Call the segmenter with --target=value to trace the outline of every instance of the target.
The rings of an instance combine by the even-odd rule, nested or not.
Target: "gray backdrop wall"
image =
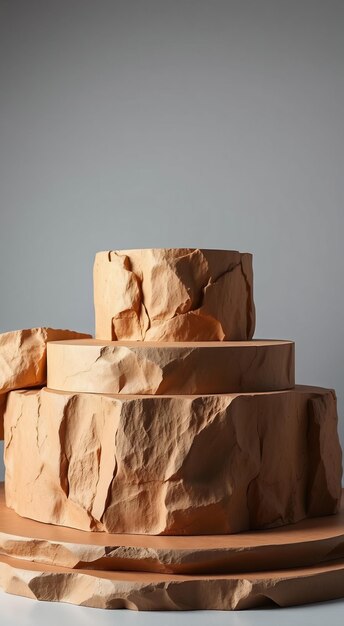
[[[187,246],[231,248],[254,252],[257,337],[295,338],[298,382],[336,387],[341,415],[344,411],[343,167],[344,145],[344,5],[343,1],[147,0],[0,0],[0,209],[0,325],[2,331],[41,324],[93,331],[92,266],[95,251],[109,248]],[[343,418],[340,431],[344,442]]]

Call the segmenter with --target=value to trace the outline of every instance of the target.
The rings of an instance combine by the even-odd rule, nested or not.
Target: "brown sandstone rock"
[[[3,419],[4,413],[6,408],[7,398],[7,394],[0,394],[0,441],[3,440],[4,436]]]
[[[94,267],[94,297],[96,320],[96,338],[107,340],[193,341],[228,340],[244,340],[252,338],[255,326],[255,311],[253,295],[252,255],[235,251],[194,249],[144,249],[101,252],[96,255]]]
[[[21,517],[5,506],[3,485],[0,484],[0,553],[7,556],[64,567],[119,571],[148,571],[161,573],[200,574],[232,573],[292,568],[315,565],[333,559],[344,558],[344,490],[341,509],[338,514],[304,520],[295,524],[262,531],[252,531],[230,535],[165,536],[123,534],[112,534],[101,532],[90,532],[46,524]]]
[[[54,390],[98,393],[151,394],[201,394],[256,391],[271,391],[292,388],[294,384],[294,343],[289,341],[212,342],[187,343],[112,342],[91,340],[63,341],[49,343],[47,349],[48,371],[48,387]]]
[[[158,610],[242,610],[274,604],[281,607],[334,599],[344,597],[344,560],[335,560],[314,567],[261,572],[251,572],[242,574],[190,576],[161,574],[142,572],[112,572],[92,570],[72,570],[52,565],[37,564],[0,555],[0,586],[9,593],[40,600],[65,602],[84,606],[111,609]]]
[[[3,425],[2,414],[6,403],[6,399],[5,395],[8,391],[23,388],[38,386],[43,386],[46,382],[47,371],[46,362],[46,342],[66,339],[72,339],[89,338],[90,335],[73,331],[40,327],[38,328],[26,329],[0,334],[0,439],[3,439]]]
[[[239,532],[248,529],[272,527],[295,522],[313,514],[326,515],[337,511],[341,488],[341,453],[337,432],[336,398],[333,391],[311,387],[297,387],[289,391],[266,393],[201,396],[150,396],[132,397],[54,392],[47,390],[10,392],[5,416],[6,503],[21,515],[42,521],[87,530],[104,530],[109,532],[183,535]]]
[[[62,330],[47,328],[33,328],[0,334],[0,394],[16,389],[42,385],[46,384],[46,345],[48,341],[56,341],[66,339],[76,339],[89,338],[90,335],[67,330]]]

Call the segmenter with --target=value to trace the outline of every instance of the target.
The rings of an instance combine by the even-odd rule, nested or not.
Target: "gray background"
[[[231,248],[254,252],[257,337],[295,338],[298,382],[337,388],[340,415],[344,412],[343,179],[344,133],[344,2],[333,0],[254,0],[250,1],[192,0],[0,0],[0,294],[0,331],[45,324],[93,332],[92,265],[95,251],[109,248],[186,246]],[[341,418],[341,436],[344,443],[344,424]]]

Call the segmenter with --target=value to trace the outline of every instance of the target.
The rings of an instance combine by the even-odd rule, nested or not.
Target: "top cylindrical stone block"
[[[96,339],[109,340],[174,341],[240,341],[252,338],[255,327],[255,309],[253,295],[252,255],[235,251],[181,248],[177,249],[144,249],[97,252],[94,265],[94,295],[96,330]]]

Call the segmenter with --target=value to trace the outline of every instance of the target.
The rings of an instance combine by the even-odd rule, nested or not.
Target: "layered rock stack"
[[[0,502],[0,583],[7,591],[41,599],[58,600],[107,608],[170,609],[220,609],[247,608],[273,602],[279,606],[344,596],[344,513],[341,508],[341,452],[337,431],[336,399],[334,390],[294,385],[294,342],[278,340],[253,340],[255,314],[251,255],[232,251],[189,249],[144,249],[97,253],[94,268],[96,338],[42,328],[0,336],[0,425],[4,419],[5,499]]]

